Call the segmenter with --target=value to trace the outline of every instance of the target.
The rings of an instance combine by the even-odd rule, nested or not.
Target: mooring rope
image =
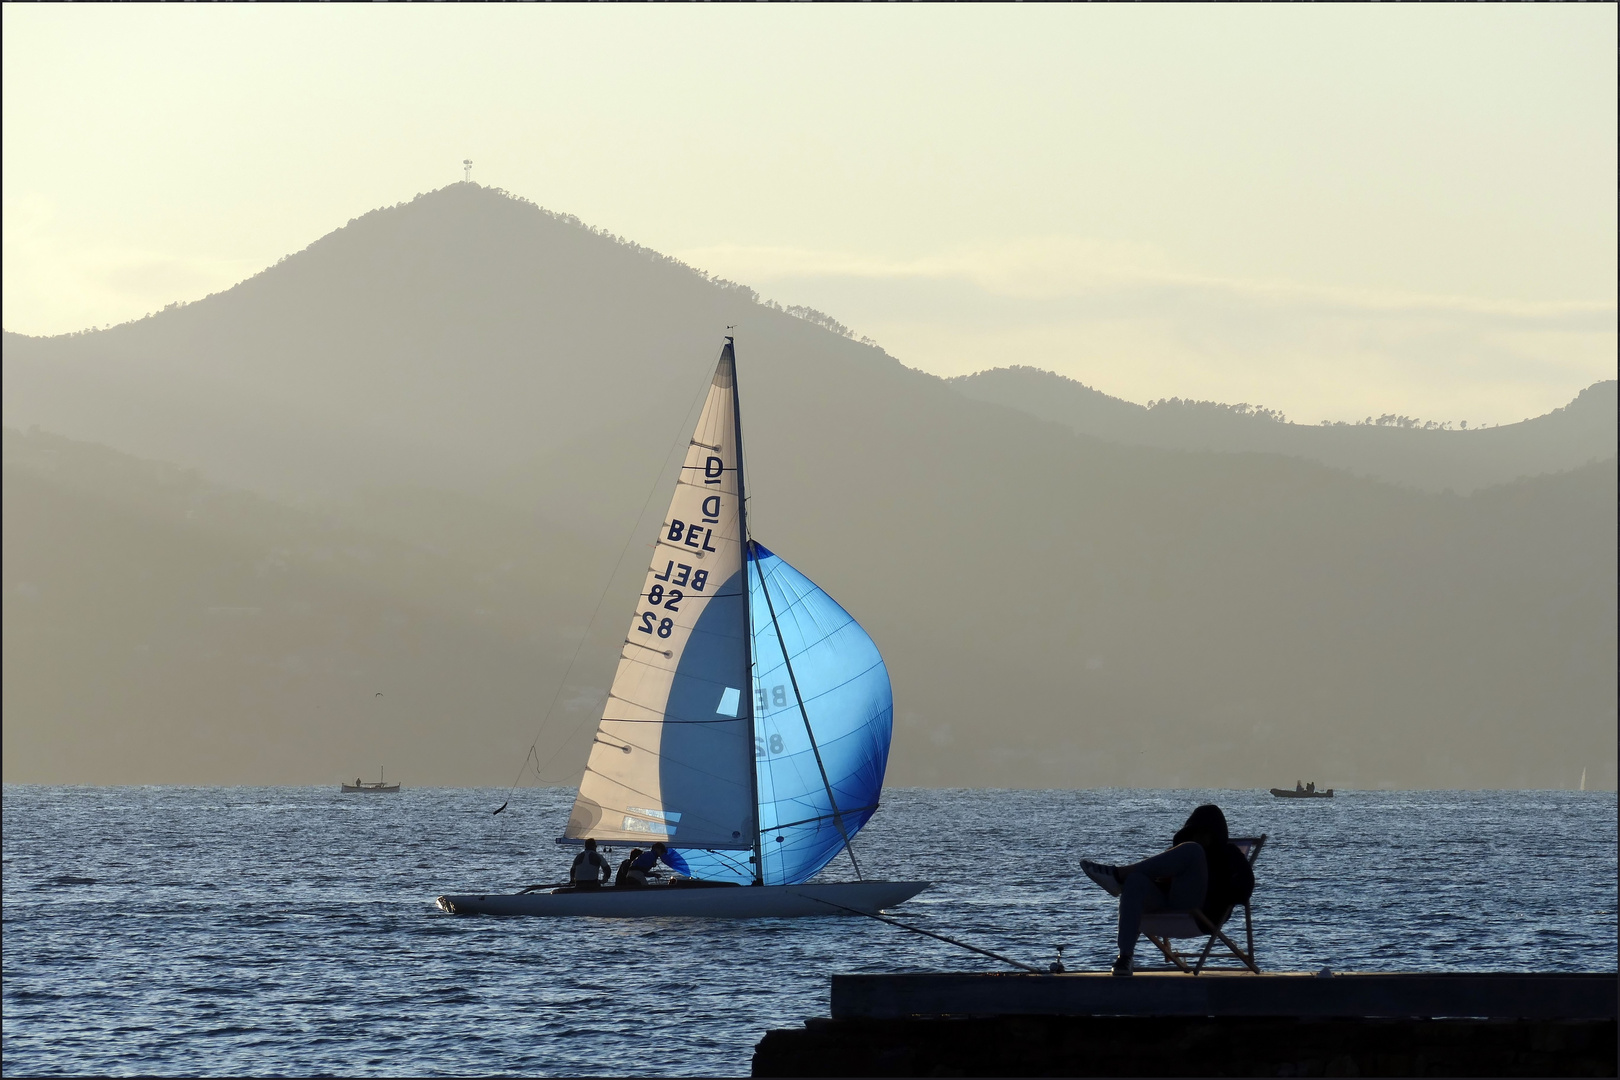
[[[805,893],[797,895],[852,913],[865,916],[912,932],[930,937],[982,955],[988,956],[1004,963],[1035,974],[1047,974],[1040,969],[994,952],[944,935],[906,924],[892,918],[838,904],[816,897],[805,897]]]

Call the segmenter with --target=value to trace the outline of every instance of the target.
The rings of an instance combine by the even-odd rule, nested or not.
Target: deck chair
[[[1233,908],[1228,908],[1217,922],[1213,922],[1201,911],[1144,913],[1141,931],[1163,954],[1176,970],[1195,975],[1204,970],[1217,940],[1247,970],[1259,975],[1260,970],[1255,960],[1251,911],[1252,898],[1243,904],[1246,949],[1239,946],[1223,929],[1233,913]],[[1257,837],[1232,837],[1228,840],[1243,853],[1252,869],[1268,837],[1263,834]],[[1174,943],[1176,939],[1205,939],[1195,961],[1191,951],[1178,949]]]

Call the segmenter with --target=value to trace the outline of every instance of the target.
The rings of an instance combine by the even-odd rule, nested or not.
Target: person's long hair
[[[1174,844],[1195,840],[1204,848],[1207,865],[1214,867],[1217,854],[1229,840],[1228,826],[1223,812],[1215,804],[1203,804],[1194,809],[1181,829],[1173,837]]]

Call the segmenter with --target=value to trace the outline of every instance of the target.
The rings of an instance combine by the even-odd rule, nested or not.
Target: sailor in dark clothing
[[[1217,927],[1234,904],[1247,901],[1254,886],[1252,870],[1241,850],[1231,843],[1223,811],[1211,803],[1197,807],[1174,837],[1171,849],[1132,865],[1116,866],[1081,860],[1082,871],[1112,895],[1120,897],[1118,932],[1119,954],[1113,965],[1114,975],[1129,975],[1144,912],[1199,910]]]
[[[577,888],[597,888],[612,875],[612,870],[606,859],[598,853],[595,839],[585,839],[584,848],[576,857],[570,871],[570,881]]]
[[[614,881],[615,887],[625,887],[627,883],[627,875],[633,863],[643,854],[639,848],[633,848],[626,859],[622,860],[617,870]]]
[[[649,851],[633,853],[636,857],[630,860],[623,884],[632,887],[642,887],[647,885],[651,877],[657,876],[655,868],[661,860],[667,866],[674,868],[668,856],[666,845],[661,842],[655,842]]]

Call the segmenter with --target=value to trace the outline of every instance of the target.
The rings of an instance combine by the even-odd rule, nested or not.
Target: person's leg
[[[1128,966],[1140,933],[1142,915],[1148,911],[1188,910],[1202,903],[1207,887],[1207,865],[1202,847],[1195,843],[1184,843],[1143,861],[1119,869],[1124,880],[1120,897],[1118,932],[1119,962]],[[1160,888],[1154,881],[1169,878],[1168,888]]]
[[[1118,867],[1119,876],[1124,879],[1140,872],[1150,878],[1184,879],[1188,888],[1194,884],[1198,885],[1197,896],[1188,906],[1194,906],[1201,901],[1207,881],[1206,859],[1202,846],[1196,843],[1190,842],[1177,845],[1165,851],[1137,863]]]
[[[1122,962],[1127,965],[1134,953],[1135,944],[1139,936],[1142,917],[1146,911],[1164,910],[1167,900],[1164,893],[1148,875],[1132,874],[1124,883],[1120,896],[1118,918],[1118,959],[1115,966]]]

